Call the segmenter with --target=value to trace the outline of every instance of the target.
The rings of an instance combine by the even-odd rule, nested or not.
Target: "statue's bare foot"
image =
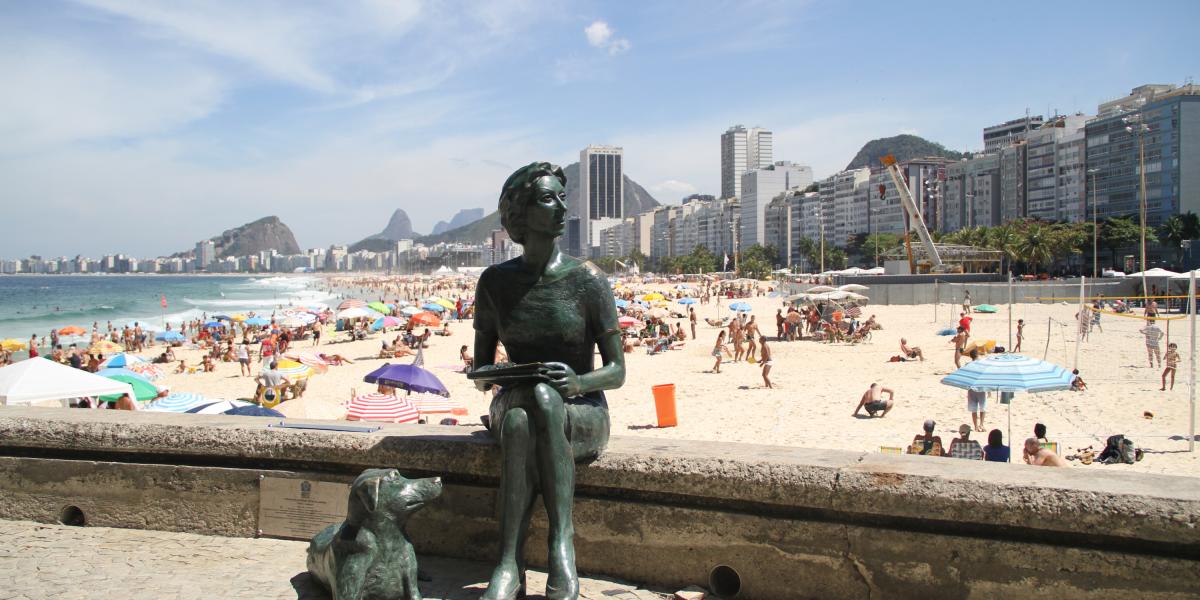
[[[577,600],[579,593],[579,582],[574,557],[573,545],[568,539],[564,542],[552,542],[550,546],[550,554],[548,564],[548,577],[546,587],[546,600]]]
[[[480,600],[514,600],[525,597],[526,590],[524,573],[515,565],[500,564],[494,571],[486,591]]]

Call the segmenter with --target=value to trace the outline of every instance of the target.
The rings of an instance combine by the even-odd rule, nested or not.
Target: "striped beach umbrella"
[[[284,360],[277,363],[277,371],[284,376],[292,380],[306,378],[314,374],[313,368],[300,362],[292,360]]]
[[[127,369],[151,381],[155,381],[160,380],[166,377],[166,372],[158,365],[146,362],[147,363],[139,363],[128,365]]]
[[[347,299],[342,302],[337,306],[337,310],[340,311],[352,308],[366,307],[368,305],[365,301],[358,299]]]
[[[224,414],[231,410],[244,407],[257,406],[252,403],[238,400],[209,400],[207,404],[202,404],[184,411],[190,414]]]
[[[406,398],[401,398],[390,394],[372,393],[355,396],[348,405],[346,418],[350,420],[377,421],[396,423],[416,423],[419,418],[418,409]]]
[[[942,379],[943,384],[963,389],[979,391],[1024,392],[1038,392],[1070,389],[1074,375],[1068,370],[1055,364],[1018,354],[995,354],[969,363]]]
[[[202,395],[194,393],[175,393],[154,401],[147,405],[145,410],[159,412],[165,412],[182,413],[187,412],[191,409],[203,405],[211,404],[213,402],[207,399]]]
[[[137,355],[126,353],[121,353],[113,356],[107,360],[101,363],[101,367],[108,368],[128,368],[133,365],[138,364],[147,364],[150,362]]]
[[[185,336],[175,331],[162,331],[155,335],[156,340],[170,343],[171,342],[181,342],[185,340]]]
[[[459,407],[459,404],[446,397],[434,394],[422,393],[418,394],[411,394],[408,398],[416,408],[419,413],[424,414],[453,413],[454,409]]]

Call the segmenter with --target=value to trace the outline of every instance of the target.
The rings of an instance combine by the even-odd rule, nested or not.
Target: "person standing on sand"
[[[722,353],[728,356],[730,353],[725,343],[726,335],[726,330],[722,329],[719,333],[711,355],[716,359],[712,372],[715,373],[720,373],[720,367],[722,360]]]
[[[962,301],[963,312],[969,314],[972,312],[971,305],[972,305],[971,298],[969,290],[966,290],[964,293],[963,303]]]
[[[960,364],[966,341],[967,335],[961,326],[956,329],[956,335],[949,341],[954,344],[954,362],[956,368],[960,368],[962,364]]]
[[[697,318],[694,307],[689,307],[689,319],[692,339],[695,340],[697,337],[696,331],[697,325]]]
[[[1015,346],[1012,350],[1013,353],[1018,353],[1021,351],[1021,347],[1023,338],[1023,331],[1025,324],[1023,319],[1018,319],[1016,331],[1016,342]]]
[[[739,318],[735,316],[730,325],[731,339],[734,347],[733,356],[733,362],[738,362],[742,359],[744,352],[743,343],[744,341],[742,324]]]
[[[1155,322],[1151,321],[1143,329],[1139,330],[1145,336],[1145,344],[1151,369],[1155,367],[1155,358],[1158,358],[1158,366],[1162,368],[1162,360],[1160,342],[1164,334],[1162,330],[1158,328]]]
[[[748,362],[754,360],[756,355],[756,338],[760,336],[755,316],[751,316],[749,321],[744,328],[744,335],[747,341],[747,350],[745,354],[745,358]]]
[[[759,341],[761,349],[760,353],[761,359],[762,377],[766,388],[772,388],[774,387],[769,378],[769,374],[773,363],[771,357],[771,352],[767,344],[766,336],[759,335]]]
[[[1180,359],[1176,343],[1170,343],[1167,347],[1167,351],[1164,359],[1166,366],[1162,374],[1162,386],[1159,391],[1166,391],[1166,385],[1167,376],[1169,373],[1171,382],[1170,386],[1173,391],[1176,370]]]
[[[239,376],[252,376],[253,374],[249,365],[250,357],[250,352],[246,343],[243,343],[238,346],[237,357],[239,364]]]
[[[782,309],[777,309],[776,319],[777,331],[777,340],[783,340],[785,335],[785,324],[786,320],[783,314]]]

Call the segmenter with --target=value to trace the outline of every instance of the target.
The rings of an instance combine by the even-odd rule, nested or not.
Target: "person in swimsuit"
[[[872,383],[867,391],[863,393],[859,403],[852,416],[857,416],[861,410],[865,409],[870,417],[876,417],[875,413],[882,411],[881,418],[885,416],[894,406],[894,392],[889,388],[884,387],[877,383]],[[889,395],[888,399],[884,400],[881,395],[885,393]]]
[[[537,161],[514,172],[504,184],[499,203],[500,222],[513,241],[523,245],[523,256],[487,268],[480,276],[475,297],[475,373],[499,368],[493,361],[501,342],[515,363],[540,363],[549,369],[543,372],[547,380],[505,384],[492,399],[487,426],[500,443],[501,457],[499,508],[501,554],[483,597],[488,600],[515,598],[525,595],[524,546],[536,497],[542,495],[548,520],[547,599],[575,599],[580,593],[575,561],[572,512],[576,461],[590,461],[599,456],[608,442],[610,423],[604,391],[622,386],[626,375],[613,296],[605,275],[589,263],[560,253],[555,240],[565,232],[566,204],[566,177],[560,167]],[[593,360],[597,347],[603,366],[595,368]]]
[[[1170,375],[1170,387],[1173,391],[1176,370],[1181,357],[1178,352],[1176,343],[1171,343],[1167,345],[1167,351],[1163,359],[1166,365],[1165,369],[1162,373],[1162,386],[1159,391],[1166,391],[1167,387],[1167,376]]]
[[[909,359],[918,359],[923,362],[924,360],[922,349],[914,346],[913,347],[909,347],[905,338],[901,338],[900,343],[900,348],[904,356]]]
[[[1011,352],[1018,353],[1021,351],[1021,347],[1023,339],[1023,332],[1025,324],[1023,319],[1018,319],[1016,330],[1016,342],[1015,346]]]
[[[967,335],[963,327],[959,326],[956,331],[956,335],[950,340],[954,345],[954,359],[955,367],[957,368],[961,367],[961,360],[965,347]]]
[[[769,374],[773,365],[771,356],[771,352],[767,344],[766,337],[760,334],[759,339],[761,358],[762,377],[766,388],[774,388],[769,378]]]
[[[726,355],[730,355],[730,352],[725,344],[726,330],[722,329],[719,333],[711,354],[716,359],[712,373],[720,373],[720,365],[722,361],[722,352]]]

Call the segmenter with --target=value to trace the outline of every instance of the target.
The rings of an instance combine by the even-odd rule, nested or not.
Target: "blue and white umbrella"
[[[193,407],[185,411],[186,413],[197,414],[223,414],[231,410],[243,407],[254,406],[252,403],[238,400],[221,400],[219,401],[209,401],[209,403]]]
[[[943,384],[962,389],[987,392],[1039,392],[1069,390],[1075,375],[1063,367],[1044,361],[1018,354],[993,354],[967,364],[940,380]],[[1008,432],[1010,448],[1012,446],[1011,403],[1008,412]]]
[[[245,325],[262,327],[270,324],[270,320],[258,316],[254,316],[256,317],[251,317],[242,322]]]
[[[624,308],[628,307],[629,303],[627,300],[621,299],[616,299],[615,302],[615,306],[618,308]]]
[[[99,370],[96,374],[103,377],[124,376],[133,378],[149,382],[149,378],[144,375],[122,367],[110,367]]]
[[[131,365],[148,363],[149,361],[137,355],[126,353],[121,353],[113,356],[101,364],[102,367],[109,368],[125,368]]]
[[[422,309],[439,313],[444,311],[446,309],[442,306],[437,304],[431,303],[427,303],[421,307]]]
[[[1074,376],[1069,370],[1055,364],[1018,354],[994,354],[969,363],[942,379],[943,384],[964,389],[979,391],[1020,392],[1035,392],[1069,390]]]
[[[678,303],[684,305],[689,305],[694,304],[698,301],[694,298],[690,297],[685,297],[677,300]]]
[[[180,413],[187,412],[191,409],[203,405],[211,404],[213,402],[207,399],[203,395],[192,393],[175,393],[152,402],[146,406],[145,410],[151,411]]]
[[[183,335],[175,331],[163,331],[155,334],[155,339],[159,341],[170,342],[181,342],[186,339]]]
[[[744,302],[735,302],[729,306],[729,309],[734,311],[741,312],[748,312],[752,311],[752,307],[748,303]]]

